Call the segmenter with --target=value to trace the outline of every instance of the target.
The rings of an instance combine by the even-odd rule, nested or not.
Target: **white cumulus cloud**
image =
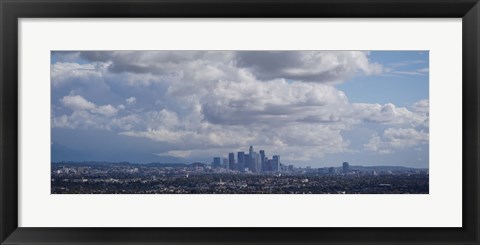
[[[355,125],[374,124],[389,127],[382,135],[376,134],[363,146],[366,150],[384,153],[428,143],[428,100],[419,101],[409,108],[399,107],[392,103],[351,103],[345,93],[334,86],[357,75],[367,76],[384,72],[385,68],[381,65],[370,61],[368,52],[354,51],[285,51],[281,52],[231,51],[129,51],[107,52],[73,52],[51,65],[53,90],[61,98],[53,101],[52,126],[62,128],[90,128],[110,130],[122,135],[143,138],[168,145],[168,150],[156,154],[180,157],[209,156],[224,149],[241,150],[251,144],[268,149],[291,161],[307,161],[325,154],[349,151],[350,140],[343,135]],[[109,92],[111,102],[102,97],[97,85]],[[78,57],[91,63],[83,64],[73,63]],[[103,101],[103,104],[96,104],[92,101]]]
[[[373,151],[381,153],[392,153],[396,150],[403,149],[428,143],[429,139],[429,134],[423,131],[419,131],[413,128],[389,128],[384,131],[382,138],[375,134],[371,137],[368,143],[364,145],[365,150]]]

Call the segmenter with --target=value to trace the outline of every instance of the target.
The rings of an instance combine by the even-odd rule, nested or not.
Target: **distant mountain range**
[[[158,162],[148,163],[141,163],[119,162],[108,162],[86,161],[79,162],[67,161],[62,161],[60,162],[52,162],[52,165],[56,166],[61,165],[76,165],[91,166],[108,165],[129,166],[137,166],[158,167],[184,167],[193,166],[191,165],[195,163],[190,164],[182,163],[162,163]]]

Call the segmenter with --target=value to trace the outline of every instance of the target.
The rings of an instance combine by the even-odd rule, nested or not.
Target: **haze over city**
[[[238,162],[238,152],[248,153],[250,144],[257,150],[265,150],[270,160],[278,154],[282,164],[303,167],[337,167],[348,161],[351,165],[376,166],[403,166],[428,169],[429,163],[429,72],[429,51],[184,51],[52,51],[51,66],[51,132],[52,162],[71,161],[131,162],[136,163],[213,163],[214,157],[228,158],[232,152]]]

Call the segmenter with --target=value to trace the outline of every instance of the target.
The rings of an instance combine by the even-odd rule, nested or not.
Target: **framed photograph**
[[[480,6],[477,0],[293,1],[289,0],[255,1],[169,1],[165,0],[127,1],[50,0],[16,1],[2,0],[1,5],[1,152],[1,175],[0,244],[9,244],[310,244],[479,244],[479,168],[478,149],[479,41]]]

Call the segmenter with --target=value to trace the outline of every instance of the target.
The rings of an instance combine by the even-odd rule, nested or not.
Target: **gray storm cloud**
[[[109,71],[117,73],[125,72],[140,73],[166,74],[177,66],[193,62],[210,64],[221,63],[234,63],[237,67],[250,69],[259,80],[270,80],[279,78],[303,81],[324,83],[331,82],[342,82],[359,72],[367,74],[374,74],[382,72],[382,65],[368,61],[368,53],[360,51],[106,51],[87,51],[80,52],[79,56],[89,61],[100,62],[110,61]]]

